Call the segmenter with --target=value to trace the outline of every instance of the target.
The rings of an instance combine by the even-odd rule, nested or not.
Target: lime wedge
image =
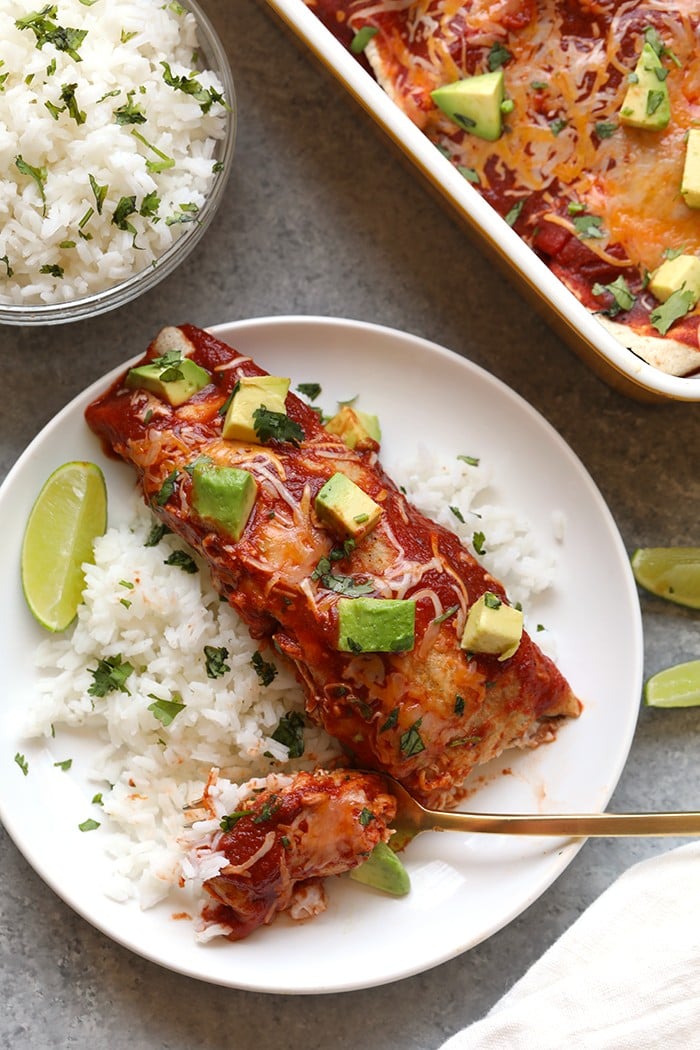
[[[700,705],[700,660],[695,660],[673,666],[661,671],[649,678],[645,685],[644,696],[645,705],[653,707],[675,708],[696,706]]]
[[[46,481],[33,506],[26,525],[21,554],[21,575],[24,594],[30,610],[39,623],[51,631],[60,631],[68,627],[76,615],[84,585],[83,563],[92,561],[94,539],[105,532],[107,517],[107,495],[104,477],[99,467],[90,462],[69,462],[58,468]]]
[[[632,570],[638,583],[652,593],[675,603],[693,608],[700,608],[700,547],[666,547],[664,548],[639,548],[633,554],[631,560]]]

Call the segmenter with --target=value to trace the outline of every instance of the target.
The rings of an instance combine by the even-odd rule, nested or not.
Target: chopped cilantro
[[[518,219],[521,213],[525,203],[524,199],[516,202],[504,217],[507,224],[512,227]]]
[[[557,137],[568,125],[568,119],[564,118],[554,118],[549,125],[554,136]]]
[[[297,391],[312,401],[316,400],[320,395],[322,391],[322,388],[320,384],[311,382],[312,383],[301,383],[297,385]]]
[[[464,114],[456,112],[452,114],[452,119],[466,129],[469,130],[477,126],[476,120]]]
[[[230,666],[226,663],[229,653],[226,647],[218,647],[205,645],[204,649],[206,673],[208,677],[213,679],[223,676],[225,672],[230,670]]]
[[[491,47],[487,59],[487,63],[489,71],[493,72],[500,69],[513,59],[512,53],[499,42],[495,42]]]
[[[366,827],[370,824],[372,820],[376,819],[374,814],[368,807],[363,807],[359,815],[359,822],[362,827]]]
[[[464,714],[465,708],[465,700],[460,694],[455,697],[454,711],[456,715],[461,716]]]
[[[58,50],[66,53],[77,62],[82,61],[77,51],[87,34],[87,31],[58,25],[54,20],[57,15],[57,4],[46,4],[40,11],[34,12],[15,21],[15,25],[19,30],[30,29],[35,35],[37,48],[41,49],[45,44],[50,43]]]
[[[457,169],[462,176],[469,182],[475,185],[480,184],[480,176],[476,169],[467,167],[462,165],[457,165]]]
[[[602,229],[602,218],[595,216],[586,214],[573,217],[573,225],[578,236],[582,239],[594,239],[603,238],[605,235]]]
[[[149,547],[157,546],[163,536],[171,531],[166,525],[160,522],[155,522],[152,527],[144,543],[144,546]]]
[[[164,561],[164,564],[177,567],[189,574],[195,574],[198,570],[196,563],[190,554],[183,550],[177,549],[170,554]]]
[[[173,494],[178,475],[177,469],[169,474],[164,480],[158,493],[153,497],[154,501],[157,505],[162,506],[168,501]]]
[[[268,410],[266,406],[262,405],[253,412],[254,429],[259,440],[263,443],[269,440],[286,441],[298,447],[305,435],[300,425],[289,418],[287,414]]]
[[[296,711],[292,711],[282,716],[277,727],[271,735],[272,739],[286,747],[290,758],[297,758],[303,756],[305,748],[303,734],[305,722],[302,714]]]
[[[59,264],[45,264],[40,267],[40,273],[50,275],[59,278],[63,278],[64,274],[64,270]]]
[[[667,97],[665,92],[660,90],[649,90],[647,94],[646,107],[646,113],[649,117],[654,114]]]
[[[636,301],[636,298],[629,288],[624,276],[619,276],[616,280],[609,284],[603,285],[599,283],[595,283],[592,288],[593,295],[598,296],[608,293],[613,296],[613,303],[607,310],[603,311],[606,315],[613,317],[621,311],[626,311],[630,310]]]
[[[240,810],[239,811],[235,811],[221,818],[220,825],[221,830],[225,832],[230,832],[240,819],[246,816],[250,816],[250,811]]]
[[[412,726],[401,735],[399,743],[400,751],[404,757],[412,757],[418,754],[424,750],[425,746],[420,733],[420,728],[422,720],[419,718]]]
[[[86,690],[90,696],[105,697],[109,692],[118,691],[131,695],[125,684],[128,678],[135,668],[127,661],[122,662],[121,653],[111,657],[98,660],[98,665],[96,669],[89,669],[93,677],[93,684]]]
[[[449,508],[452,513],[461,523],[465,523],[464,517],[460,509],[456,506],[450,505]]]
[[[272,794],[263,804],[260,810],[256,815],[252,817],[253,824],[260,824],[269,821],[278,812],[281,807],[281,802],[276,794]]]
[[[146,169],[151,173],[156,173],[168,170],[175,166],[175,160],[160,150],[147,140],[138,132],[133,127],[131,134],[159,157],[159,161],[146,160]]]
[[[503,604],[500,598],[492,592],[486,591],[484,594],[484,603],[486,607],[494,610],[500,608]]]
[[[173,73],[169,64],[165,60],[159,63],[164,69],[163,79],[168,86],[191,96],[198,102],[203,113],[207,113],[214,103],[219,103],[228,108],[222,94],[213,88],[205,89],[193,74],[179,76]]]
[[[0,260],[5,266],[6,270],[6,276],[9,278],[13,277],[14,271],[10,264],[8,256],[4,255]]]
[[[396,727],[398,723],[399,708],[395,706],[391,711],[382,725],[379,730],[380,733],[385,732]]]
[[[182,356],[180,351],[174,349],[167,351],[163,354],[153,359],[150,363],[150,367],[158,371],[158,379],[164,382],[174,382],[184,378],[183,372],[180,367],[182,363]]]
[[[53,763],[54,767],[59,768],[64,771],[68,771],[72,765],[72,759],[71,758],[62,761],[58,761]]]
[[[697,297],[689,290],[680,289],[673,292],[665,302],[653,310],[650,315],[650,323],[664,336],[674,322],[689,312],[695,304]]]
[[[354,597],[371,593],[375,590],[374,584],[368,581],[364,582],[356,582],[354,577],[336,574],[326,572],[319,577],[320,584],[326,589],[345,596]]]
[[[645,40],[653,49],[659,58],[669,57],[679,68],[681,64],[677,57],[664,43],[657,30],[652,26],[647,26],[644,30],[644,36]]]
[[[78,85],[74,84],[62,84],[60,97],[64,104],[61,110],[67,110],[69,114],[76,122],[79,126],[85,123],[87,118],[85,112],[80,110],[77,101],[75,93]]]
[[[464,454],[460,454],[456,456],[458,460],[462,461],[471,466],[478,466],[480,462],[480,458]]]
[[[161,699],[153,694],[147,694],[154,701],[147,708],[161,724],[165,727],[169,726],[180,712],[187,706],[181,701]]]
[[[42,202],[44,216],[46,213],[46,208],[45,185],[47,177],[47,169],[44,167],[34,167],[26,162],[20,154],[15,159],[15,164],[18,170],[23,174],[28,176],[34,180],[38,188]]]
[[[198,220],[197,214],[198,210],[198,206],[192,203],[181,203],[179,206],[179,211],[166,217],[165,221],[167,226],[197,222]]]
[[[14,760],[21,770],[24,776],[27,776],[29,770],[28,763],[24,755],[17,752],[14,757]]]
[[[141,106],[134,104],[133,100],[134,90],[127,92],[127,102],[113,111],[115,121],[119,126],[141,124],[146,123],[146,117]]]
[[[137,211],[136,204],[136,196],[122,196],[117,204],[112,217],[112,224],[116,225],[119,229],[135,234],[136,231],[132,224],[128,221],[128,217]]]
[[[89,818],[78,825],[79,830],[82,832],[87,832],[98,829],[101,823],[91,818]]]
[[[262,685],[266,687],[270,685],[278,674],[278,670],[275,664],[264,659],[260,650],[256,650],[251,658],[251,663]]]
[[[485,549],[484,545],[485,541],[485,537],[484,532],[478,531],[473,534],[472,541],[473,547],[477,554],[481,555],[485,553]]]

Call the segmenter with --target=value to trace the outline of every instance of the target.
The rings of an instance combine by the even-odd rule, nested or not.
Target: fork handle
[[[430,812],[430,819],[425,821],[424,830],[447,830],[493,834],[569,837],[652,837],[675,836],[679,837],[700,835],[700,812],[656,812],[621,814],[603,812],[596,814],[552,814],[532,815],[460,813],[440,813]]]

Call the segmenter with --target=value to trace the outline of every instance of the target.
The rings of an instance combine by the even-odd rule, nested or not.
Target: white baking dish
[[[616,389],[639,400],[650,401],[700,401],[700,376],[684,378],[669,375],[646,363],[611,335],[559,280],[535,254],[385,93],[372,77],[332,34],[302,0],[266,0],[268,4],[301,41],[346,88],[456,212],[490,257],[512,279],[530,302],[598,375]]]

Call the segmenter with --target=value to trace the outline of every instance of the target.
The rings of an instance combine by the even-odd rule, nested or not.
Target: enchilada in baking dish
[[[698,342],[700,279],[700,64],[696,43],[700,19],[700,3],[683,0],[671,8],[659,0],[616,2],[585,0],[499,0],[307,0],[308,6],[369,67],[385,90],[594,315],[638,355],[669,374],[689,375],[700,371]],[[484,131],[479,106],[491,113]]]

